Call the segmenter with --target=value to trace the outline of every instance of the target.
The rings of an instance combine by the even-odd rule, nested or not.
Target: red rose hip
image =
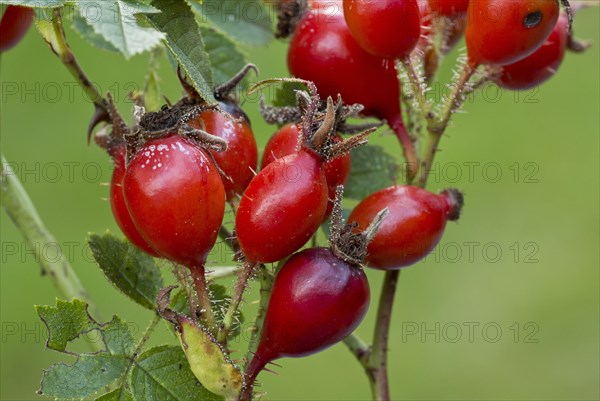
[[[453,18],[459,17],[462,15],[466,14],[469,6],[469,0],[428,0],[429,6],[433,12],[441,16]]]
[[[126,160],[126,152],[125,145],[123,144],[110,151],[114,161],[114,168],[110,185],[110,202],[113,215],[117,224],[127,239],[140,249],[153,256],[158,256],[157,252],[146,242],[135,225],[126,206],[123,191],[123,180],[126,170],[125,166]]]
[[[359,229],[365,229],[371,222],[379,211],[387,207],[390,213],[380,226],[379,230],[368,247],[367,265],[374,268],[385,270],[395,270],[415,263],[424,257],[432,250],[442,237],[447,220],[458,220],[463,202],[462,194],[457,190],[453,189],[447,190],[438,195],[417,187],[409,186],[394,186],[379,191],[364,199],[352,212],[348,219],[350,223],[357,222]]]
[[[219,102],[220,107],[232,117],[241,121],[233,121],[227,116],[215,110],[206,110],[198,117],[203,121],[205,131],[227,141],[228,145],[227,150],[220,152],[211,152],[217,164],[230,179],[222,178],[228,200],[233,200],[244,191],[253,177],[257,166],[258,154],[257,145],[247,116],[238,106],[230,102]]]
[[[563,61],[567,46],[568,40],[568,20],[565,14],[562,13],[554,29],[549,37],[543,45],[531,55],[515,63],[503,66],[500,76],[496,79],[496,83],[500,86],[508,89],[517,90],[525,90],[539,85],[551,78],[556,72]]]
[[[324,160],[311,149],[302,149],[297,153],[283,157],[270,164],[255,176],[244,193],[240,202],[236,219],[236,234],[242,250],[249,261],[268,263],[275,262],[290,255],[304,245],[317,230],[323,221],[327,207],[328,189],[323,167]]]
[[[281,357],[301,357],[316,353],[340,341],[353,332],[363,319],[368,309],[370,292],[366,276],[361,268],[338,259],[328,248],[314,248],[299,252],[291,257],[279,271],[275,280],[265,318],[261,339],[256,353],[247,371],[251,383],[265,364]]]
[[[161,256],[193,269],[204,265],[208,254],[215,243],[224,214],[225,193],[222,181],[218,171],[205,152],[187,138],[174,134],[167,137],[150,140],[137,152],[127,167],[123,187],[127,207],[136,226],[144,238]]]
[[[263,169],[269,164],[282,157],[296,153],[300,150],[302,141],[300,127],[296,124],[287,124],[278,130],[270,139],[266,145],[261,164],[261,169]],[[335,158],[324,163],[324,170],[329,192],[329,200],[326,215],[327,218],[332,211],[335,192],[338,185],[344,185],[349,177],[351,168],[351,157],[349,152]],[[341,142],[342,138],[339,135],[334,138],[334,142]]]
[[[491,65],[507,65],[518,61],[528,56],[537,50],[549,36],[557,22],[560,10],[558,0],[479,0],[470,2],[469,7],[469,19],[466,30],[466,41],[470,65],[474,66],[482,64]]]
[[[372,55],[363,49],[352,36],[344,18],[340,2],[325,2],[333,6],[324,8],[319,1],[318,6],[305,14],[298,25],[290,43],[287,60],[290,73],[295,76],[315,83],[323,97],[337,98],[339,93],[347,104],[358,103],[364,105],[364,114],[386,120],[405,149],[413,146],[402,120],[400,102],[398,77],[393,61]]]
[[[343,0],[345,19],[352,35],[363,49],[376,56],[389,59],[403,58],[409,55],[417,44],[421,34],[421,18],[418,4],[416,0]]]

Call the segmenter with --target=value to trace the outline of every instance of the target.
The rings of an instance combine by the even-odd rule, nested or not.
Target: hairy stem
[[[217,339],[220,343],[225,344],[227,340],[228,335],[231,330],[234,318],[241,301],[249,279],[257,265],[255,262],[245,262],[238,276],[238,279],[235,285],[231,300],[228,308],[223,318],[223,321],[217,334]]]
[[[417,72],[414,67],[410,55],[398,61],[398,70],[404,70],[409,81],[402,86],[406,91],[408,83],[409,88],[408,89],[414,97],[419,108],[422,118],[428,121],[433,120],[435,116],[431,111],[431,106],[427,100],[425,91],[426,85],[424,80]]]
[[[78,298],[86,302],[94,315],[98,316],[98,312],[88,293],[70,264],[58,248],[59,255],[49,260],[42,250],[49,246],[56,247],[57,241],[47,229],[41,219],[31,200],[11,166],[0,153],[2,166],[0,172],[0,203],[28,244],[35,252],[36,260],[40,266],[43,274],[49,277],[53,284],[65,299]],[[94,341],[89,344],[94,351],[99,351],[103,348],[101,342]]]
[[[444,133],[454,113],[458,111],[464,102],[464,95],[467,84],[476,71],[478,69],[468,62],[465,63],[456,83],[455,83],[449,96],[445,99],[441,114],[437,122],[433,122],[428,125],[428,130],[432,133],[436,134],[440,136]]]
[[[259,269],[260,291],[260,295],[259,308],[256,316],[247,354],[246,359],[246,367],[258,348],[262,332],[262,329],[274,280],[274,277],[272,276],[264,265],[260,265]]]
[[[439,147],[441,139],[447,128],[452,116],[462,105],[467,84],[477,69],[467,63],[464,67],[460,75],[458,80],[454,86],[450,95],[446,100],[439,119],[428,124],[429,139],[423,148],[423,152],[419,179],[418,184],[420,187],[425,188],[432,165]]]
[[[201,309],[196,311],[202,316],[208,328],[213,332],[216,330],[216,318],[212,309],[212,305],[209,294],[204,265],[190,269],[196,290],[199,308]],[[195,320],[198,317],[194,315],[192,316]],[[191,300],[189,301],[192,303],[195,301]]]

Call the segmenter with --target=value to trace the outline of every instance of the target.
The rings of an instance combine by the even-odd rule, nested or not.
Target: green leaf
[[[109,323],[101,324],[92,319],[87,310],[87,304],[76,299],[70,302],[58,300],[55,307],[45,306],[36,307],[38,314],[47,327],[49,335],[47,342],[47,348],[66,353],[67,344],[90,331],[96,331],[100,336],[104,350],[91,354],[74,354],[78,359],[71,365],[60,363],[52,366],[44,371],[39,393],[52,397],[62,399],[80,399],[92,396],[124,375],[131,362],[130,357],[133,352],[134,342],[133,338],[126,323],[116,316]]]
[[[44,371],[44,375],[42,380],[40,393],[44,395],[61,399],[80,399],[92,396],[105,387],[110,385],[124,374],[129,363],[128,357],[122,356],[118,356],[103,354],[98,355],[81,355],[73,365],[59,364],[55,365]]]
[[[0,0],[0,4],[17,5],[34,8],[57,8],[63,6],[67,3],[67,0]]]
[[[203,401],[222,400],[222,398],[208,391],[200,384],[191,371],[183,350],[179,347],[163,345],[148,350],[141,354],[131,372],[130,383],[133,396],[135,400],[156,401]]]
[[[273,38],[272,24],[270,18],[268,9],[263,4],[261,0],[189,0],[189,2],[200,17],[203,22],[210,22],[239,42],[251,45],[260,46],[268,44]]]
[[[132,396],[130,392],[126,389],[122,388],[119,388],[96,399],[95,401],[134,401]]]
[[[48,328],[48,339],[46,343],[47,348],[62,352],[66,350],[68,343],[78,338],[83,334],[88,333],[99,326],[88,313],[87,304],[81,300],[73,299],[72,301],[56,300],[56,307],[48,306],[36,306],[36,310],[40,318]]]
[[[140,26],[135,16],[142,14],[146,15],[158,13],[157,9],[151,6],[135,0],[105,0],[101,1],[91,0],[78,0],[77,4],[80,14],[93,29],[98,34],[120,51],[127,58],[152,49],[160,44],[165,35],[152,28]]]
[[[243,68],[247,64],[246,59],[246,55],[238,48],[234,42],[214,28],[206,25],[201,25],[200,28],[205,44],[205,48],[209,55],[214,79],[215,83],[222,83],[226,82]]]
[[[213,95],[214,83],[208,53],[206,52],[198,24],[188,4],[180,0],[152,0],[152,5],[159,9],[163,13],[146,15],[147,20],[158,30],[166,34],[166,44],[197,91],[207,102],[212,103],[216,102]]]
[[[111,283],[128,297],[145,308],[153,310],[156,304],[156,297],[159,291],[164,285],[160,271],[153,258],[143,252],[127,241],[118,239],[107,232],[102,236],[93,233],[88,241],[94,257],[102,270]]]
[[[347,198],[361,200],[372,193],[384,188],[395,184],[399,165],[397,160],[386,152],[381,146],[373,145],[368,145],[356,149],[351,152],[352,158],[352,167],[350,176],[345,187],[344,196]]]
[[[113,52],[117,52],[119,51],[114,45],[109,42],[101,35],[95,32],[93,28],[88,23],[86,19],[82,17],[78,14],[73,14],[73,18],[72,25],[73,29],[85,40],[90,44],[95,47],[99,49],[108,51]]]

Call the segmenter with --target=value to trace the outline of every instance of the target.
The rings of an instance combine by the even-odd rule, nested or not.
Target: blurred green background
[[[500,92],[492,86],[466,106],[467,113],[458,115],[444,142],[429,186],[432,191],[453,185],[465,191],[467,204],[460,224],[449,224],[444,240],[429,259],[402,272],[390,340],[390,375],[394,400],[599,400],[599,110],[600,106],[599,51],[599,9],[580,11],[576,23],[576,35],[594,40],[594,47],[584,55],[569,54],[556,77],[538,90],[519,94]],[[2,151],[15,166],[48,228],[52,231],[107,321],[115,312],[133,324],[139,334],[152,315],[127,300],[106,281],[84,246],[87,232],[118,231],[106,200],[111,170],[109,159],[100,149],[85,144],[85,131],[92,109],[61,64],[32,29],[21,45],[4,55],[1,61],[2,98],[0,122]],[[54,303],[57,293],[47,278],[40,276],[40,268],[5,213],[1,212],[1,356],[0,399],[5,400],[35,400],[42,369],[59,360],[69,361],[68,357],[44,350],[44,331],[32,305]],[[259,376],[271,400],[368,400],[370,392],[362,370],[342,344],[310,358],[282,360],[278,376],[266,373]],[[148,56],[138,56],[127,62],[121,56],[93,50],[69,30],[68,35],[84,69],[103,92],[112,91],[123,112],[131,112],[126,93],[143,85]],[[274,43],[263,49],[249,49],[249,59],[260,67],[263,78],[287,75],[284,43]],[[257,113],[257,104],[248,102],[243,106],[251,116],[259,143],[263,146],[274,129],[264,124]],[[180,96],[180,88],[166,59],[161,66],[162,88],[172,101]],[[358,332],[369,339],[373,326],[374,306]],[[378,296],[382,273],[368,271],[374,299]],[[377,135],[373,141],[399,153],[391,135]],[[174,341],[163,328],[151,342]],[[246,300],[256,299],[255,287]],[[249,316],[254,306],[246,305]],[[449,64],[442,77],[448,77]]]

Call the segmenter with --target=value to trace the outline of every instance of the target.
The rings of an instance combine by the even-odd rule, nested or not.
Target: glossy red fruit
[[[428,4],[432,11],[438,15],[448,17],[457,17],[466,14],[469,6],[469,0],[428,0]]]
[[[135,225],[126,206],[123,193],[123,180],[126,170],[125,166],[126,158],[126,152],[125,145],[122,145],[110,152],[114,162],[114,168],[110,185],[110,202],[113,215],[117,224],[128,240],[140,249],[153,256],[158,256],[157,252],[146,242]]]
[[[288,49],[288,69],[294,76],[314,82],[323,98],[331,96],[335,99],[339,93],[347,104],[359,103],[365,106],[364,114],[386,120],[398,135],[406,135],[400,112],[399,93],[399,84],[393,61],[374,56],[363,50],[352,36],[345,21],[341,7],[341,2],[331,2],[332,6],[324,10],[319,7],[307,12],[297,27]]]
[[[327,206],[328,189],[323,167],[323,159],[311,150],[302,149],[298,153],[286,156],[270,164],[256,175],[244,193],[240,202],[235,225],[238,241],[248,261],[268,263],[279,261],[301,248],[317,230],[323,221]]]
[[[34,12],[32,8],[14,5],[8,5],[4,13],[0,22],[0,52],[6,51],[15,46],[24,36],[27,32],[33,20]]]
[[[294,255],[288,260],[277,274],[271,294],[258,349],[247,370],[248,382],[252,383],[257,375],[266,363],[282,357],[302,357],[318,352],[340,341],[353,332],[363,319],[368,309],[370,292],[366,276],[360,267],[354,266],[340,260],[327,248],[314,248],[302,251]]]
[[[352,35],[364,50],[378,57],[393,59],[407,57],[417,44],[421,34],[421,17],[417,0],[343,0],[345,19]]]
[[[563,61],[567,46],[568,40],[568,20],[566,14],[561,14],[556,26],[547,40],[539,49],[529,56],[515,63],[503,66],[501,75],[496,79],[496,83],[502,87],[513,90],[525,90],[539,85],[551,78],[556,72]]]
[[[258,155],[257,145],[251,127],[249,119],[239,106],[232,103],[219,102],[220,107],[234,118],[241,118],[243,122],[234,122],[223,114],[216,111],[205,111],[198,117],[203,121],[206,132],[226,140],[228,144],[227,150],[220,152],[211,152],[217,164],[230,179],[222,178],[228,200],[232,200],[242,194],[254,176],[257,167]]]
[[[352,212],[348,219],[350,223],[356,222],[361,230],[366,229],[380,211],[387,207],[389,212],[368,248],[367,265],[381,270],[393,270],[414,264],[428,254],[435,246],[441,238],[448,220],[457,220],[463,203],[461,194],[456,190],[448,190],[439,195],[434,194],[421,188],[409,186],[394,186],[379,191],[364,199]]]
[[[269,164],[278,159],[298,152],[301,147],[300,128],[295,124],[288,124],[279,129],[270,139],[266,145],[262,160],[261,169],[263,169]],[[325,219],[329,216],[332,210],[337,186],[345,184],[349,177],[352,163],[350,154],[348,153],[326,162],[323,166],[328,187],[329,200]],[[337,135],[335,142],[343,141],[341,137]]]
[[[527,57],[538,49],[548,37],[556,24],[560,10],[558,0],[479,0],[470,2],[469,7],[469,19],[466,31],[466,40],[470,65],[474,66],[482,64],[493,65],[505,65],[513,63]]]
[[[151,140],[144,145],[127,166],[123,187],[126,205],[136,226],[144,238],[161,256],[191,268],[203,266],[210,251],[214,245],[224,216],[225,193],[220,174],[205,152],[186,138],[174,134],[170,136]]]

